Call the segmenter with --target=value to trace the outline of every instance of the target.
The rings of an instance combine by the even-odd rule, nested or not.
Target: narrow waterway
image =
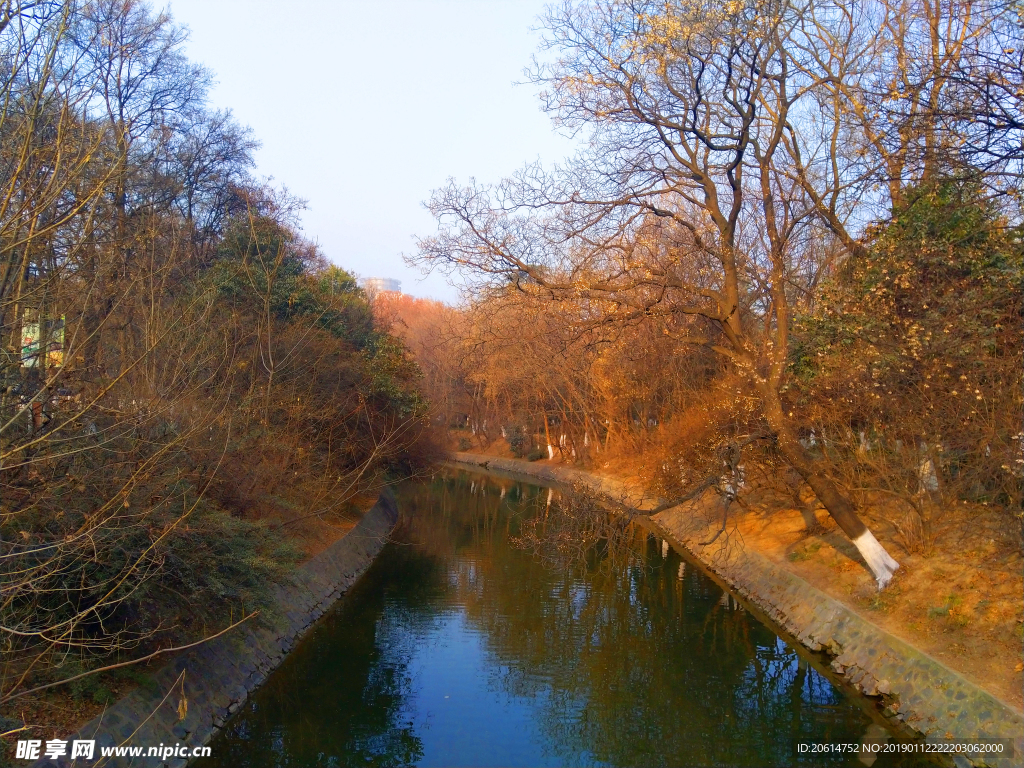
[[[515,545],[534,518],[558,514],[546,488],[454,470],[401,488],[398,501],[404,520],[366,576],[321,622],[212,743],[212,757],[197,765],[233,767],[437,765],[450,766],[634,765],[711,766],[866,765],[855,756],[800,755],[796,742],[862,743],[892,738],[871,714],[870,704],[842,690],[703,573],[636,527],[625,550],[589,552],[577,566]],[[875,765],[912,765],[882,758]]]

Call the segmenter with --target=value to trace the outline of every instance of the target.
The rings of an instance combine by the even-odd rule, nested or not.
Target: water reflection
[[[874,726],[868,712],[850,699],[715,584],[639,528],[632,528],[629,549],[595,550],[587,570],[563,568],[510,545],[537,515],[557,515],[557,494],[549,510],[549,490],[504,480],[454,473],[404,487],[399,500],[406,522],[359,585],[317,628],[213,744],[214,758],[202,766],[493,765],[860,765],[848,756],[828,760],[795,754],[795,741],[858,742]]]

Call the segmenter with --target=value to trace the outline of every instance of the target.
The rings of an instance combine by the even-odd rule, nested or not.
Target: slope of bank
[[[125,745],[134,747],[183,746],[190,750],[208,743],[214,734],[275,668],[321,615],[356,582],[380,551],[399,517],[394,495],[385,488],[372,509],[348,533],[301,566],[292,576],[274,587],[273,608],[231,632],[176,657],[153,675],[155,685],[133,691],[67,738],[69,745],[73,739],[96,740],[96,759],[101,748]],[[187,761],[181,758],[124,757],[105,760],[104,766],[183,766]],[[32,768],[79,765],[66,757],[58,760],[41,759]]]
[[[809,583],[783,564],[771,560],[733,536],[721,536],[708,546],[701,545],[712,538],[718,527],[717,520],[674,507],[650,519],[653,524],[672,545],[691,554],[810,650],[828,652],[834,669],[865,694],[880,698],[886,715],[933,739],[1005,738],[1014,741],[1015,760],[991,760],[992,765],[1017,765],[1024,754],[1024,720],[1017,710],[947,666],[873,622],[853,608]],[[649,508],[660,501],[615,478],[593,474],[562,466],[459,452],[452,457],[456,463],[525,476],[557,484],[582,483],[598,493],[636,509]]]

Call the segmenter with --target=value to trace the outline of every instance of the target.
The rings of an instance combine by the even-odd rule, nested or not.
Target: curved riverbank
[[[315,627],[210,743],[214,754],[195,763],[195,768],[272,768],[318,766],[361,768],[370,765],[559,766],[860,766],[848,756],[811,755],[797,750],[800,742],[858,743],[891,734],[896,744],[907,736],[888,726],[869,701],[848,688],[818,655],[806,652],[687,555],[669,548],[642,526],[630,526],[609,550],[584,564],[576,549],[529,545],[537,534],[561,529],[549,489],[539,482],[447,467],[396,488],[403,519],[364,577]],[[892,768],[924,768],[935,763],[907,755],[884,761]]]
[[[153,676],[155,685],[133,691],[67,738],[69,745],[73,739],[95,739],[97,759],[101,747],[123,745],[148,747],[181,745],[190,749],[206,745],[214,734],[279,664],[306,632],[360,577],[381,550],[399,517],[393,492],[385,488],[374,506],[350,532],[296,570],[286,582],[274,587],[274,605],[247,624],[170,661]],[[103,766],[183,766],[187,761],[181,758],[104,758]],[[64,758],[56,761],[43,759],[33,764],[33,768],[94,764]]]
[[[861,615],[765,557],[742,546],[729,546],[724,538],[709,546],[700,545],[714,533],[704,520],[670,509],[649,519],[654,528],[675,547],[690,554],[810,650],[827,652],[832,658],[832,667],[866,695],[881,698],[887,715],[930,739],[972,740],[980,736],[1009,739],[1014,742],[1015,759],[989,760],[990,765],[1019,765],[1024,748],[1024,717],[947,666],[870,622]],[[462,453],[453,455],[454,463],[544,480],[556,484],[583,483],[596,492],[638,509],[661,501],[651,497],[644,498],[613,478],[603,477],[567,467],[537,464],[518,460]]]

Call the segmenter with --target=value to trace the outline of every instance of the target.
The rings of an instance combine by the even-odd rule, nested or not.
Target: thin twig
[[[257,610],[213,635],[185,645],[162,649],[137,659],[110,665],[85,672],[63,680],[35,687],[0,699],[0,703],[5,703],[20,697],[54,687],[66,684],[84,677],[144,662],[161,655],[189,649],[205,643],[225,634],[261,612]]]

